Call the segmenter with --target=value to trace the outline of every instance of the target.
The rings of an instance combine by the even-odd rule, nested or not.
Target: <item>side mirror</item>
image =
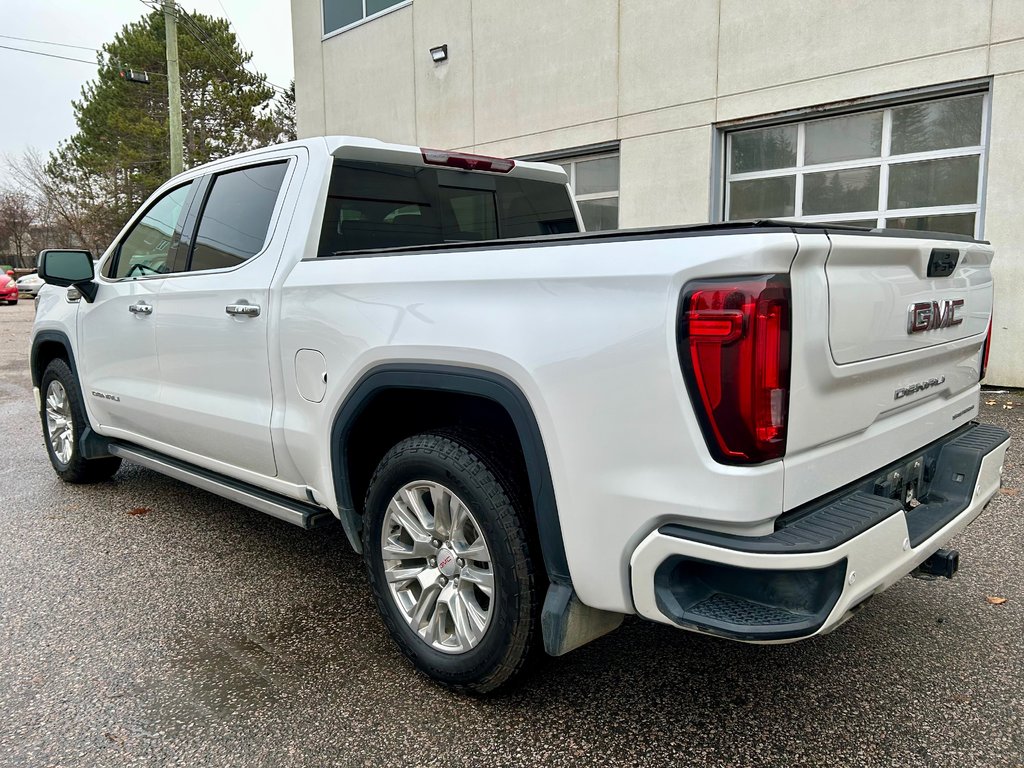
[[[74,287],[79,290],[84,298],[91,303],[95,298],[98,287],[93,281],[94,273],[94,266],[91,254],[89,250],[49,249],[40,252],[38,260],[38,276],[48,284],[64,287]]]

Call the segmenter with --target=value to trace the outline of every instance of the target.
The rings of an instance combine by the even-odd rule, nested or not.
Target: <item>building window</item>
[[[787,124],[731,131],[726,134],[725,219],[780,218],[956,233],[979,237],[988,93],[975,93]]]
[[[619,153],[583,156],[564,160],[556,159],[547,161],[560,165],[566,172],[587,231],[611,230],[618,228],[619,190]]]
[[[398,6],[407,4],[410,0],[322,0],[324,36],[353,25],[365,19],[379,15]]]

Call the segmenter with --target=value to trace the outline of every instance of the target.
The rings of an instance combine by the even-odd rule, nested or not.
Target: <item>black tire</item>
[[[18,300],[9,300],[8,303],[10,305],[16,305],[18,302]]]
[[[78,484],[96,483],[110,478],[120,467],[121,459],[117,457],[86,459],[81,455],[79,440],[89,423],[86,415],[78,382],[67,363],[62,358],[56,358],[47,365],[40,384],[43,407],[40,414],[44,441],[52,465],[57,475],[66,482]],[[51,440],[46,413],[48,393],[52,382],[57,382],[63,387],[70,408],[72,433],[70,455],[66,462],[61,460]]]
[[[539,593],[532,552],[524,521],[529,519],[521,490],[514,480],[516,469],[474,447],[469,437],[458,433],[431,433],[406,438],[389,450],[376,469],[367,493],[362,533],[364,557],[377,606],[395,643],[418,670],[440,684],[456,690],[484,693],[497,689],[520,673],[536,650],[539,628]],[[478,644],[465,651],[451,654],[437,650],[414,631],[397,604],[387,582],[381,543],[387,508],[395,494],[407,484],[419,481],[437,482],[453,491],[469,510],[489,549],[494,582],[490,620]]]

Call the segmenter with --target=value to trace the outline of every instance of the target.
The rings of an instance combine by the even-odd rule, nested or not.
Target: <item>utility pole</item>
[[[183,151],[180,84],[178,62],[177,32],[174,0],[162,0],[162,5],[165,23],[166,55],[167,62],[170,148],[170,169],[172,177],[183,171]]]

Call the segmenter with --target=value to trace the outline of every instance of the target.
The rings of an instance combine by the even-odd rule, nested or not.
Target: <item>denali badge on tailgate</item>
[[[932,387],[939,386],[945,382],[945,376],[940,376],[923,381],[911,384],[905,387],[898,388],[894,394],[894,399],[898,400],[911,394],[928,389]]]
[[[954,326],[961,324],[964,320],[957,314],[965,303],[963,299],[953,299],[913,303],[909,308],[907,329],[908,334]]]

